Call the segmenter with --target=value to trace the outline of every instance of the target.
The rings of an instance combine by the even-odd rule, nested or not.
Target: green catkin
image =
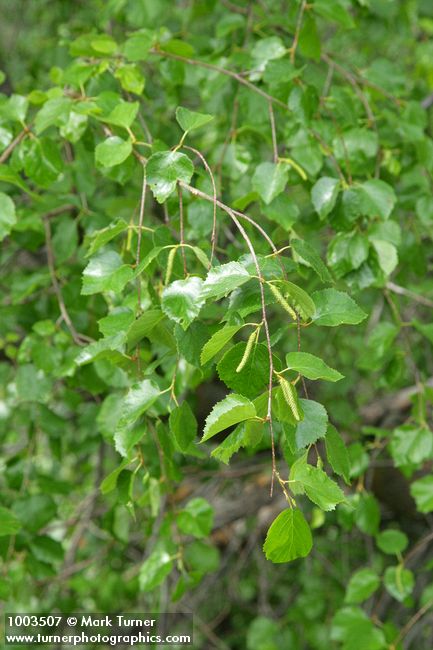
[[[278,378],[284,398],[290,408],[292,413],[295,420],[299,422],[301,418],[298,407],[297,400],[297,395],[295,387],[283,377],[279,376]]]
[[[297,314],[288,303],[277,287],[273,284],[269,284],[268,286],[279,304],[287,311],[294,320],[297,320]]]
[[[168,284],[170,280],[173,268],[175,255],[177,250],[176,246],[170,250],[168,257],[166,273],[165,278],[165,285],[169,285]]]
[[[243,369],[245,367],[257,338],[257,334],[258,330],[256,328],[252,333],[248,339],[244,353],[242,358],[239,364],[236,369],[236,373],[240,373]]]

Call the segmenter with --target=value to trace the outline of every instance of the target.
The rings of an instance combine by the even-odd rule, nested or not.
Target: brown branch
[[[385,287],[396,294],[406,296],[414,301],[429,307],[433,307],[433,301],[429,299],[410,290],[400,286],[392,282],[388,282]]]
[[[0,164],[3,164],[9,157],[15,148],[21,141],[29,132],[29,128],[25,127],[12,141],[6,148],[0,156]]]
[[[390,650],[395,650],[401,641],[408,633],[412,628],[433,605],[433,599],[431,599],[411,617],[411,618],[401,630],[395,640],[390,646]]]
[[[149,53],[160,56],[171,58],[190,65],[201,67],[214,71],[234,79],[240,84],[245,86],[265,99],[269,102],[273,103],[287,110],[289,110],[287,105],[277,98],[270,95],[240,75],[240,74],[228,69],[206,62],[174,54],[163,50],[152,48]]]

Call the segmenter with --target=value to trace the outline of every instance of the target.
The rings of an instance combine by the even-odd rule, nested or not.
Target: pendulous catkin
[[[247,362],[257,338],[257,329],[253,331],[248,339],[244,353],[241,360],[236,369],[237,373],[241,372],[245,366]]]
[[[173,268],[174,260],[177,249],[176,247],[175,247],[170,250],[168,257],[166,273],[165,278],[165,285],[169,285],[168,284],[170,280]]]
[[[270,283],[268,286],[279,304],[286,310],[295,321],[297,320],[297,314],[293,309],[288,303],[282,294],[276,286]]]
[[[299,422],[301,419],[297,402],[297,395],[295,387],[283,377],[279,376],[278,378],[284,398],[289,406],[295,420]]]

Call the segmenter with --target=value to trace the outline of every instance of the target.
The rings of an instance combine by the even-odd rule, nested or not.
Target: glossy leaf
[[[263,162],[256,169],[252,179],[252,184],[253,188],[267,205],[271,203],[284,189],[288,179],[288,168],[280,163],[277,164],[268,162]]]
[[[176,119],[184,132],[188,132],[201,127],[208,123],[215,118],[213,115],[205,114],[192,111],[185,107],[179,106],[176,110]]]
[[[334,510],[337,504],[345,501],[344,494],[337,484],[329,478],[325,472],[319,468],[311,466],[303,459],[293,464],[290,474],[290,480],[300,484],[295,486],[296,492],[304,491],[310,500],[322,509],[327,511]]]
[[[84,270],[83,275],[83,284],[81,294],[88,295],[100,292],[107,291],[120,292],[133,276],[133,271],[131,267],[124,265],[119,255],[113,251],[106,251],[92,258]]]
[[[287,509],[280,513],[269,528],[263,548],[265,554],[267,559],[274,563],[282,563],[289,562],[295,559],[307,556],[311,551],[313,542],[310,529],[301,511],[297,509]]]
[[[313,205],[320,218],[321,219],[325,219],[331,212],[335,206],[339,191],[340,183],[337,178],[323,177],[316,182],[311,191],[311,197]]]
[[[233,326],[226,326],[215,332],[202,348],[200,360],[203,365],[212,359],[218,352],[224,348],[226,344],[230,341],[241,328],[241,325],[235,325]]]
[[[0,241],[2,241],[11,231],[17,220],[16,215],[15,206],[11,198],[2,192],[0,192]]]
[[[203,436],[201,442],[206,441],[218,433],[233,425],[256,416],[256,410],[252,402],[243,396],[232,393],[215,405],[206,420]]]
[[[188,327],[199,314],[205,302],[202,293],[203,284],[201,279],[197,277],[191,277],[184,280],[178,280],[170,284],[163,290],[161,304],[162,310],[168,317],[181,325],[185,331]]]
[[[163,203],[174,190],[178,181],[189,183],[192,177],[194,170],[191,160],[184,154],[172,151],[154,153],[150,158],[146,166],[147,181],[155,197],[159,203]]]
[[[315,442],[320,438],[325,436],[328,424],[328,416],[325,407],[316,401],[304,399],[300,399],[300,404],[305,417],[297,424],[295,436],[297,448],[301,449]]]
[[[348,294],[332,289],[325,289],[313,293],[312,298],[316,307],[316,311],[313,317],[315,324],[323,326],[334,327],[343,324],[357,325],[367,317],[365,313]]]
[[[368,599],[380,586],[380,578],[374,570],[369,568],[365,568],[359,570],[353,574],[350,580],[346,591],[345,602],[352,604],[358,604]]]
[[[111,136],[104,141],[98,144],[95,150],[95,159],[102,167],[112,167],[120,164],[124,162],[132,152],[132,144],[130,140],[124,140],[117,136]]]
[[[214,267],[210,270],[203,284],[201,296],[206,300],[210,298],[219,299],[225,296],[238,287],[249,281],[251,277],[247,270],[242,265],[237,262],[229,262],[220,266]]]
[[[343,378],[342,374],[330,367],[321,359],[309,353],[303,352],[291,352],[286,355],[286,363],[288,368],[297,371],[305,377],[312,380],[322,379],[333,382],[338,381]]]

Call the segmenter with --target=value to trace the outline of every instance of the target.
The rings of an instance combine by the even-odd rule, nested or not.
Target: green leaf
[[[402,553],[407,547],[409,542],[406,534],[398,530],[393,529],[389,529],[379,533],[376,538],[376,542],[381,551],[390,555]]]
[[[125,398],[122,409],[121,417],[118,424],[119,429],[133,425],[142,414],[149,409],[159,396],[161,392],[158,386],[153,380],[146,379],[134,385],[128,392]]]
[[[137,95],[141,95],[145,86],[145,79],[139,67],[133,64],[131,65],[124,65],[118,68],[117,69],[114,75],[120,82],[121,86],[125,91],[133,93]]]
[[[14,513],[4,507],[0,506],[0,536],[15,535],[21,528],[21,523]]]
[[[88,295],[105,291],[112,291],[116,293],[120,293],[124,287],[133,277],[133,271],[131,267],[123,264],[120,255],[113,251],[106,251],[92,258],[84,270],[83,275],[82,295]]]
[[[422,513],[428,513],[433,511],[433,475],[429,475],[415,481],[411,485],[410,492],[416,503],[418,511]]]
[[[412,425],[403,425],[395,430],[392,435],[390,443],[390,451],[395,464],[398,467],[410,464],[418,464],[431,457],[433,452],[433,434],[429,429],[421,427],[415,427]]]
[[[91,41],[91,46],[94,50],[103,54],[113,54],[117,49],[117,43],[112,37],[107,34],[97,34]]]
[[[301,511],[297,509],[286,509],[278,515],[269,528],[263,548],[265,554],[267,559],[274,563],[281,563],[288,562],[301,557],[306,557],[310,552],[312,548],[312,538],[310,529]]]
[[[369,598],[380,586],[380,578],[374,570],[369,568],[365,568],[359,570],[353,574],[350,580],[346,591],[345,602],[352,604],[358,604]]]
[[[217,570],[219,565],[219,554],[218,549],[200,540],[195,540],[195,541],[187,545],[185,549],[184,556],[185,562],[188,568],[192,569],[192,571],[197,572],[200,576],[204,574],[213,572]]]
[[[194,168],[190,159],[184,154],[173,151],[167,151],[154,153],[147,162],[146,168],[147,180],[157,201],[162,204],[174,190],[178,181],[189,183],[194,172]]]
[[[122,102],[117,105],[114,108],[108,116],[100,119],[103,121],[126,129],[130,127],[134,121],[137,115],[139,107],[139,102]]]
[[[379,264],[381,268],[386,275],[390,275],[396,268],[398,263],[398,255],[396,247],[392,243],[382,240],[372,238],[371,241],[372,245],[376,252]]]
[[[388,219],[395,205],[397,198],[393,188],[385,182],[379,179],[373,179],[365,182],[358,187],[362,197],[362,206],[365,213],[369,216],[375,217],[378,216],[384,219]]]
[[[120,164],[126,160],[132,151],[132,144],[130,140],[124,140],[117,136],[111,136],[104,141],[98,144],[95,150],[95,158],[97,162],[104,167],[112,167]]]
[[[203,436],[201,442],[206,441],[221,431],[233,425],[256,416],[256,410],[252,402],[242,395],[233,394],[229,395],[214,406],[211,412],[206,419]]]
[[[329,177],[323,177],[316,182],[311,191],[311,197],[313,205],[317,213],[322,220],[328,216],[335,206],[340,189],[340,181],[337,179]]]
[[[139,584],[141,592],[147,592],[152,590],[163,582],[169,574],[174,566],[173,559],[167,551],[163,548],[156,548],[141,566],[139,574]]]
[[[339,641],[343,643],[343,650],[380,650],[384,650],[389,647],[386,642],[384,633],[381,629],[377,629],[367,614],[358,607],[346,607],[338,611],[334,618],[331,633],[331,639],[335,641]]]
[[[12,509],[24,528],[33,533],[39,530],[51,521],[56,516],[57,510],[54,500],[50,495],[44,494],[33,494],[35,495],[26,496],[14,501]]]
[[[84,347],[75,358],[75,362],[78,366],[82,366],[103,358],[114,359],[121,359],[123,355],[125,344],[125,334],[122,332],[118,332],[117,334],[103,338]]]
[[[217,366],[217,371],[220,378],[229,388],[244,395],[249,398],[254,398],[262,392],[266,387],[269,381],[269,357],[267,346],[263,343],[254,345],[247,361],[242,370],[238,373],[236,370],[242,358],[246,348],[246,342],[239,342],[235,346],[228,350],[220,361]]]
[[[333,283],[333,280],[327,268],[313,247],[307,242],[300,239],[291,239],[291,247],[303,262],[304,262],[313,269],[323,282]]]
[[[122,219],[118,219],[105,228],[93,232],[89,235],[86,236],[85,243],[88,247],[86,258],[92,255],[96,252],[119,234],[127,230],[128,226],[127,222]]]
[[[151,31],[143,29],[132,34],[126,41],[123,47],[123,53],[128,60],[132,62],[143,61],[147,59],[149,51],[152,46],[154,36]]]
[[[211,452],[211,456],[228,465],[230,459],[240,448],[244,446],[245,438],[245,423],[243,422],[237,426],[234,431],[230,433],[222,443]]]
[[[316,307],[316,311],[313,317],[313,321],[318,325],[333,327],[343,324],[358,324],[364,320],[367,316],[365,313],[348,294],[334,289],[326,289],[314,292],[312,298]]]
[[[295,284],[286,280],[282,280],[278,286],[280,290],[289,303],[293,306],[300,315],[303,320],[308,320],[315,314],[316,308],[315,304],[310,296],[305,291]]]
[[[341,373],[331,368],[321,359],[309,353],[303,352],[291,352],[286,355],[286,363],[288,368],[296,371],[305,377],[312,380],[322,379],[333,382],[338,381],[344,377]]]
[[[197,433],[197,421],[186,399],[181,405],[176,407],[170,414],[169,419],[170,430],[180,451],[187,453],[191,443],[195,440]]]
[[[268,204],[284,190],[288,179],[288,170],[286,166],[280,163],[276,163],[264,162],[257,166],[252,179],[252,186],[266,204]]]
[[[113,491],[116,487],[119,475],[123,470],[130,462],[129,458],[125,458],[109,475],[105,477],[101,483],[100,488],[101,494],[105,495]]]
[[[312,400],[300,399],[300,404],[305,417],[297,424],[295,433],[297,448],[301,449],[315,442],[320,438],[325,437],[328,423],[328,416],[325,407],[321,404]]]
[[[11,231],[13,227],[17,221],[16,217],[15,206],[11,198],[2,192],[0,192],[0,241],[2,241]]]
[[[351,15],[347,10],[347,3],[342,0],[315,0],[312,6],[315,12],[327,19],[337,22],[344,27],[349,29],[355,27],[355,24]]]
[[[326,511],[334,510],[337,504],[345,501],[344,494],[338,485],[321,469],[307,464],[306,459],[303,457],[301,462],[295,462],[292,466],[290,473],[290,480],[295,481],[301,485],[294,486],[297,493],[304,491],[310,500],[322,509]]]
[[[214,119],[214,115],[205,114],[192,111],[185,107],[179,106],[176,110],[176,119],[180,126],[184,132],[188,132],[194,129],[200,128]]]
[[[163,291],[161,305],[163,311],[168,317],[181,325],[185,331],[193,320],[198,317],[199,313],[205,302],[202,293],[203,281],[197,277],[191,277],[183,280],[177,280],[166,287]]]
[[[191,500],[186,506],[176,517],[176,522],[178,527],[181,532],[187,535],[191,535],[197,538],[202,538],[209,535],[213,526],[214,511],[209,502],[202,498],[198,497]]]
[[[72,99],[65,97],[58,97],[48,100],[38,112],[35,119],[35,131],[38,136],[51,125],[57,125],[65,123],[69,114],[72,104]]]
[[[412,571],[406,569],[401,565],[394,567],[388,567],[385,572],[384,577],[384,585],[387,590],[397,601],[402,602],[412,593],[415,583],[414,575]]]
[[[201,297],[205,300],[212,298],[216,300],[228,295],[232,291],[250,280],[251,276],[243,266],[237,262],[230,262],[210,269],[206,278],[203,284]]]
[[[98,321],[98,328],[105,337],[113,336],[122,332],[126,332],[133,322],[134,320],[134,313],[132,310],[125,307],[116,307],[104,317]]]
[[[127,332],[127,338],[128,348],[131,349],[135,347],[138,342],[149,335],[164,317],[163,313],[158,309],[149,309],[131,324]]]
[[[234,326],[226,326],[216,332],[212,336],[203,347],[201,352],[200,359],[202,365],[206,364],[209,361],[225,346],[242,327],[242,325],[236,325]]]
[[[327,459],[334,472],[340,476],[342,476],[346,484],[350,485],[350,461],[348,452],[345,444],[340,435],[333,425],[329,425],[326,434],[325,440]]]
[[[364,533],[368,535],[375,535],[377,534],[380,521],[380,509],[377,501],[373,495],[364,493],[361,497],[355,511],[355,522],[358,528]]]

